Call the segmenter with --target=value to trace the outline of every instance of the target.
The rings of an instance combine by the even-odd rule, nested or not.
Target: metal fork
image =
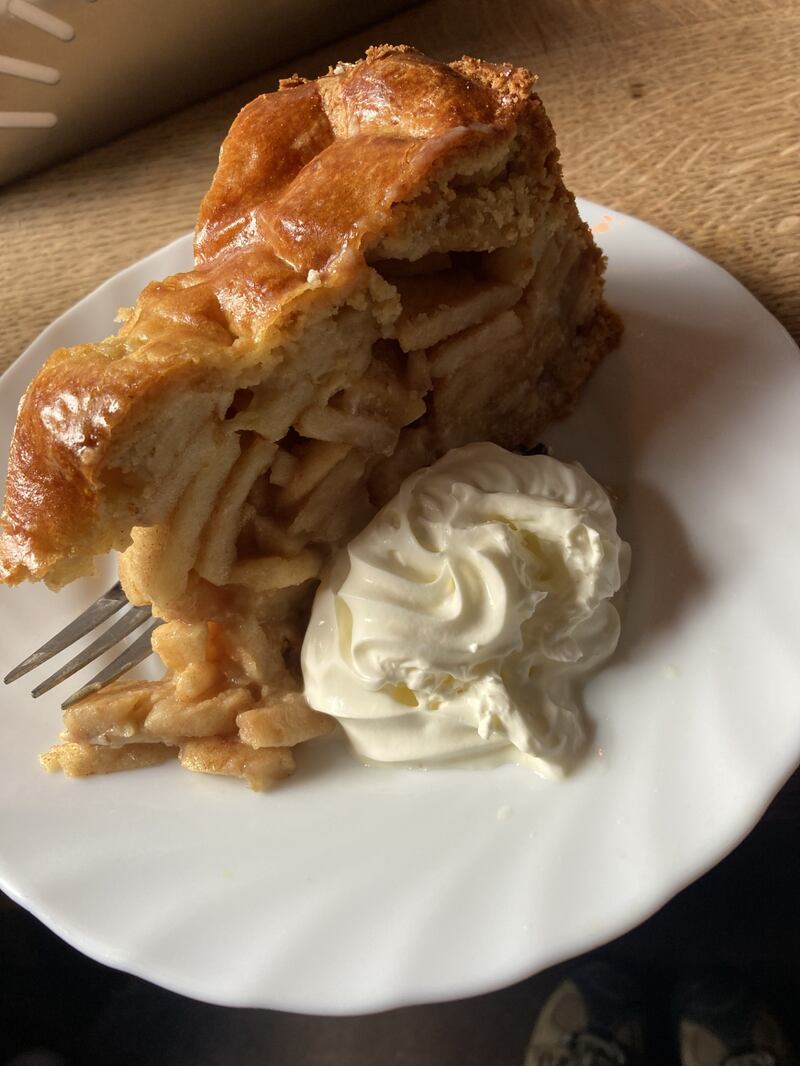
[[[3,680],[7,684],[14,681],[53,657],[86,635],[129,603],[118,581],[80,615],[8,673]],[[150,607],[132,607],[127,612],[81,652],[32,690],[31,695],[35,698],[47,692],[95,660],[101,655],[153,617]],[[101,689],[152,654],[151,637],[154,630],[162,623],[160,619],[153,619],[146,629],[109,664],[90,681],[60,704],[65,709],[84,697]]]

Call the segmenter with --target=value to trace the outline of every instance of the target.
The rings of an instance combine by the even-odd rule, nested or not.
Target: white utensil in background
[[[0,185],[61,160],[280,63],[408,5],[406,0],[267,0],[0,0]]]

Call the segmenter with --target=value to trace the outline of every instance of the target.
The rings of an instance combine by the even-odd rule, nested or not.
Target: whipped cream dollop
[[[366,761],[429,765],[512,761],[531,764],[542,773],[559,773],[581,753],[588,733],[579,701],[580,681],[615,650],[620,630],[619,615],[610,601],[627,576],[630,550],[617,534],[615,514],[605,490],[580,467],[543,455],[522,456],[486,442],[454,449],[433,465],[408,477],[396,496],[333,561],[317,593],[301,656],[307,701],[340,721],[358,755]]]

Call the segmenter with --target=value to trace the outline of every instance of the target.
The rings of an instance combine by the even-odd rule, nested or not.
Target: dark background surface
[[[198,1003],[92,962],[70,948],[19,907],[6,900],[0,908],[0,1063],[6,1066],[23,1052],[47,1049],[60,1057],[17,1057],[18,1066],[132,1066],[150,1062],[159,1066],[432,1066],[517,1066],[520,1062],[537,1010],[569,965],[555,967],[508,989],[456,1003],[408,1008],[360,1018],[324,1018],[267,1011],[223,1008]],[[755,830],[725,861],[674,899],[646,923],[595,953],[630,966],[647,990],[651,1021],[651,1066],[674,1063],[671,1001],[676,981],[708,966],[731,965],[743,970],[756,989],[771,1000],[795,1042],[800,1046],[800,927],[797,910],[800,897],[800,854],[796,834],[800,816],[800,776],[798,772],[785,787]]]

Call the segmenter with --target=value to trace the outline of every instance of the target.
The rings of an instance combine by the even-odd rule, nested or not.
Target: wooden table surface
[[[211,178],[219,144],[239,107],[287,73],[317,74],[338,58],[354,59],[372,42],[409,42],[437,57],[453,58],[464,53],[528,66],[540,75],[540,91],[557,131],[568,185],[577,193],[657,224],[733,272],[799,338],[800,326],[800,6],[793,0],[440,0],[431,0],[350,38],[303,58],[0,192],[0,370],[9,364],[53,318],[112,274],[192,227],[199,201]]]

